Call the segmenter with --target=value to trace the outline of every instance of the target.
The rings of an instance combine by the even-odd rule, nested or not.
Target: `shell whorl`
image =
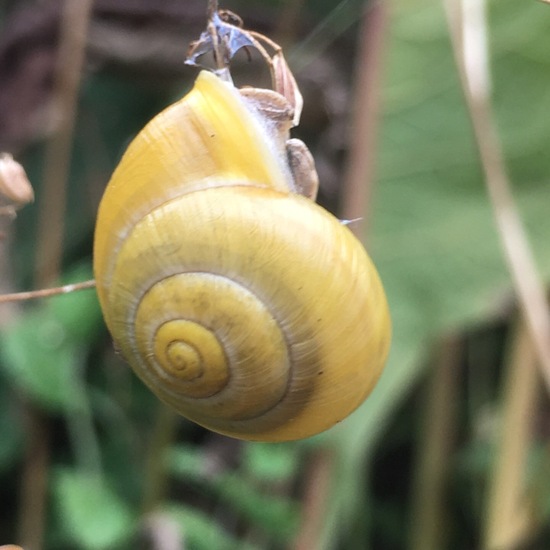
[[[265,159],[243,156],[231,168],[201,175],[203,186],[169,171],[167,190],[157,182],[157,192],[165,190],[163,199],[148,200],[152,191],[139,179],[137,189],[148,189],[145,198],[127,186],[128,175],[140,176],[127,155],[121,163],[102,202],[96,235],[95,266],[100,300],[109,329],[123,355],[153,392],[183,415],[215,431],[240,438],[273,441],[303,438],[327,429],[353,411],[371,391],[383,367],[389,346],[389,317],[383,289],[372,263],[356,238],[330,214],[306,198],[287,192],[285,171],[267,143],[256,140],[254,123],[247,129],[256,143],[240,142],[241,147],[252,146],[269,157],[270,168],[265,178],[254,164]],[[197,128],[197,97],[192,92],[182,101],[186,110],[194,103],[192,128]],[[211,112],[222,109],[209,94],[208,125],[217,119]],[[138,143],[129,148],[130,157],[141,159],[146,144]],[[122,195],[131,196],[134,209],[125,215],[129,203],[120,203]],[[215,127],[215,139],[229,140],[221,135],[224,124]],[[109,208],[108,196],[115,197],[115,215]],[[174,138],[162,125],[159,133]],[[147,172],[145,179],[156,182],[156,177]]]

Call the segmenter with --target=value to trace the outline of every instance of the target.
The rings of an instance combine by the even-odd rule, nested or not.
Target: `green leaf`
[[[260,487],[243,472],[236,472],[213,475],[208,473],[208,469],[204,467],[204,456],[198,451],[182,445],[171,449],[168,455],[168,466],[172,473],[186,483],[195,483],[204,491],[214,495],[234,512],[238,514],[256,527],[260,528],[274,539],[282,543],[288,543],[290,537],[296,532],[299,518],[299,508],[291,499],[278,496],[269,493],[265,486]],[[252,442],[251,446],[257,445]]]
[[[56,410],[63,409],[76,405],[71,382],[78,355],[76,346],[67,340],[67,333],[58,319],[53,316],[50,309],[40,308],[28,312],[0,336],[0,357],[7,376],[26,393],[46,407]]]
[[[289,498],[280,497],[261,490],[239,474],[220,476],[218,481],[219,493],[219,498],[230,505],[233,510],[237,511],[253,525],[259,527],[275,541],[281,544],[288,544],[292,536],[296,534],[299,523],[300,515],[298,505]]]
[[[287,481],[294,475],[299,465],[299,458],[298,447],[293,444],[275,444],[253,443],[245,445],[244,450],[244,466],[254,478],[268,482],[274,483]]]
[[[73,390],[74,380],[82,357],[81,350],[88,345],[101,325],[101,315],[95,291],[92,289],[50,298],[39,305],[28,310],[18,318],[16,322],[0,334],[0,359],[7,375],[14,383],[44,406],[55,410],[78,407],[77,396]],[[66,278],[66,282],[75,282],[89,279],[92,273],[88,265],[76,269]]]
[[[136,526],[133,516],[128,508],[119,498],[112,489],[105,485],[101,478],[89,475],[82,472],[65,469],[57,472],[53,481],[53,490],[58,513],[63,532],[68,540],[77,547],[87,550],[98,550],[118,548],[132,536]]]
[[[203,466],[205,461],[203,455],[195,448],[184,445],[178,445],[171,448],[166,455],[166,464],[170,471],[179,478],[186,482],[195,481],[202,481],[205,477],[205,469]]]
[[[74,292],[53,298],[48,304],[52,310],[52,314],[63,326],[67,334],[68,339],[76,343],[86,344],[97,335],[103,325],[102,316],[96,292],[94,288]],[[92,267],[86,264],[76,267],[63,277],[61,285],[82,282],[93,278]]]

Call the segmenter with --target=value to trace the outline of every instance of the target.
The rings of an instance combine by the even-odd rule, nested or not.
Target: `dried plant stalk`
[[[78,283],[70,284],[59,287],[23,292],[0,295],[0,304],[5,303],[23,301],[42,298],[65,294],[81,290],[95,288],[96,285],[95,280],[89,280]]]
[[[52,102],[59,121],[57,129],[46,145],[44,175],[40,204],[38,248],[36,263],[36,283],[38,287],[44,287],[52,283],[59,275],[61,267],[66,199],[66,189],[69,171],[77,106],[78,95],[85,56],[86,38],[93,0],[66,0],[64,8],[61,31],[56,78]]]
[[[382,1],[367,5],[363,18],[363,26],[359,34],[360,38],[359,53],[356,67],[351,118],[354,122],[350,132],[350,147],[344,177],[341,218],[358,222],[350,229],[362,239],[367,228],[374,182],[374,165],[381,105],[380,106],[384,42],[388,21],[388,9]]]
[[[486,25],[484,16],[485,4],[479,0],[445,0],[452,44],[481,162],[503,249],[520,307],[539,360],[539,364],[546,384],[550,391],[550,319],[544,286],[538,272],[530,245],[512,193],[505,167],[501,148],[491,108]]]
[[[540,379],[536,364],[536,357],[525,322],[521,320],[513,335],[512,348],[509,353],[503,399],[500,432],[500,440],[498,444],[493,478],[490,485],[484,539],[484,549],[514,550],[530,536],[537,525],[532,504],[526,492],[525,481],[526,465],[532,436]]]

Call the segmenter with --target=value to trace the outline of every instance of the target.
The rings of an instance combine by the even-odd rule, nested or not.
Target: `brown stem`
[[[57,131],[46,144],[45,157],[44,176],[40,200],[41,204],[39,223],[36,266],[36,282],[39,287],[47,286],[58,277],[61,267],[66,199],[66,189],[69,171],[80,81],[85,57],[86,38],[93,0],[66,0],[63,13],[61,31],[56,78],[52,101],[55,113],[58,117]]]
[[[483,548],[490,549],[512,550],[518,548],[532,535],[536,522],[533,506],[526,491],[525,481],[530,444],[532,440],[537,399],[539,395],[539,377],[533,345],[529,337],[525,322],[521,320],[513,333],[512,349],[508,352],[499,438],[493,475],[489,489],[485,527],[485,542]]]
[[[43,187],[40,199],[38,250],[35,271],[35,282],[38,287],[46,286],[59,277],[61,266],[66,198],[66,185],[68,177],[77,101],[84,56],[87,31],[93,0],[65,0],[61,27],[56,76],[52,101],[60,119],[57,131],[46,144]],[[19,536],[26,550],[39,550],[43,547],[49,459],[50,451],[50,433],[45,414],[31,403],[23,403],[24,413],[29,419],[23,472],[21,482],[19,509]]]
[[[46,418],[43,414],[30,404],[24,404],[23,411],[26,422],[26,445],[22,477],[19,492],[18,542],[27,550],[39,550],[43,547],[46,516],[46,502],[47,480],[50,452],[50,428]]]
[[[70,284],[59,287],[37,290],[24,292],[20,292],[0,295],[0,304],[14,302],[43,298],[64,294],[87,289],[95,288],[96,285],[95,280],[89,280],[78,283]]]
[[[374,177],[374,163],[380,113],[380,104],[384,43],[387,26],[388,16],[386,4],[382,0],[368,5],[364,12],[362,26],[359,32],[360,41],[355,73],[356,77],[353,96],[353,105],[349,119],[354,121],[350,135],[350,147],[344,180],[342,202],[340,217],[346,219],[360,219],[361,221],[351,227],[355,234],[362,237],[367,228]]]
[[[354,117],[357,122],[351,134],[350,154],[347,174],[342,191],[342,207],[341,216],[347,219],[360,218],[365,219],[368,208],[367,204],[373,183],[373,163],[380,107],[379,102],[379,93],[381,88],[382,60],[384,36],[387,28],[387,8],[384,2],[379,1],[372,5],[366,2],[363,14],[361,28],[359,32],[360,40],[359,51],[356,66],[356,80],[354,96]],[[319,547],[319,542],[323,536],[323,523],[327,512],[331,486],[335,466],[333,456],[325,449],[319,449],[312,460],[305,493],[302,524],[293,548],[299,550]],[[356,234],[363,235],[364,229],[359,223],[353,226]]]
[[[328,496],[330,492],[334,466],[334,457],[328,449],[318,449],[308,462],[309,466],[302,508],[302,519],[298,535],[292,547],[295,550],[307,550],[319,547],[319,541],[322,531],[323,519],[327,510]]]

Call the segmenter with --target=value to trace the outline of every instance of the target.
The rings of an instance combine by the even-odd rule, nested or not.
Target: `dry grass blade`
[[[543,284],[537,270],[525,230],[512,194],[493,117],[490,98],[489,74],[485,18],[485,4],[476,0],[464,0],[460,2],[445,0],[452,44],[469,112],[489,194],[508,266],[522,313],[525,318],[530,336],[537,353],[547,387],[550,389],[550,318]]]
[[[525,490],[525,480],[526,464],[531,441],[539,386],[539,379],[533,347],[527,333],[525,322],[520,322],[513,336],[512,348],[509,353],[504,393],[502,419],[494,473],[490,488],[488,503],[484,548],[488,550],[513,550],[520,547],[531,534],[536,526],[535,515]]]

